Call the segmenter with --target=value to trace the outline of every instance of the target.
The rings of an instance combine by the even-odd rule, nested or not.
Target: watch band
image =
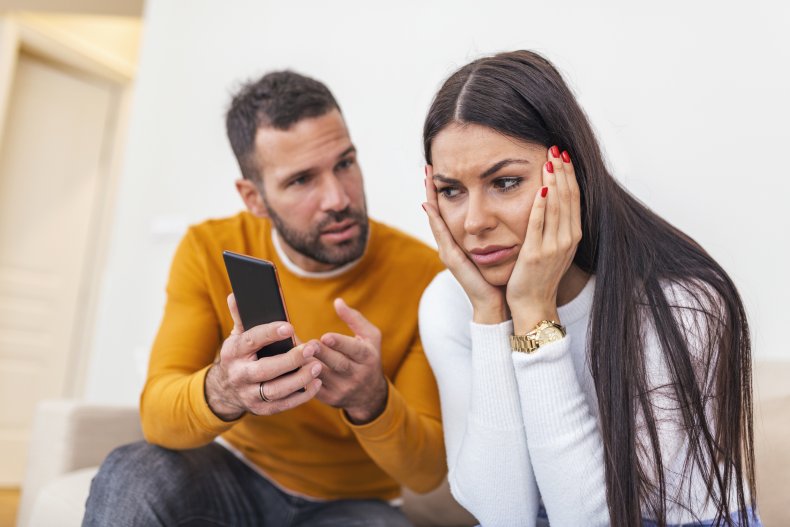
[[[527,353],[532,353],[539,348],[539,344],[537,344],[535,340],[531,338],[527,335],[510,335],[510,341],[511,349],[515,351]]]
[[[511,350],[519,352],[530,353],[534,352],[543,345],[560,340],[565,337],[566,331],[564,327],[555,321],[547,320],[543,320],[531,331],[524,335],[511,335],[510,340]]]

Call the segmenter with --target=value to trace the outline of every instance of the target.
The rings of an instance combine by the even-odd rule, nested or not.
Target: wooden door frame
[[[67,369],[63,396],[79,398],[84,395],[102,278],[110,241],[118,183],[120,178],[122,156],[128,125],[135,66],[108,53],[102,49],[38,21],[34,16],[12,14],[0,17],[0,144],[2,146],[9,102],[19,55],[26,53],[73,70],[104,80],[116,86],[118,91],[117,106],[113,109],[108,128],[112,135],[111,140],[104,143],[96,199],[91,215],[89,242],[84,266],[81,272],[78,308],[72,342],[68,343]]]

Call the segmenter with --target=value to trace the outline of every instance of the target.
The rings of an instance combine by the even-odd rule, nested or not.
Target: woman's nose
[[[488,205],[484,196],[474,194],[470,194],[468,202],[468,206],[464,223],[464,227],[466,232],[471,235],[478,235],[493,228],[496,224],[496,219],[489,209]]]

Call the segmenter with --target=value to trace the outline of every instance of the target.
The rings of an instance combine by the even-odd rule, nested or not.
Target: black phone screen
[[[282,296],[275,266],[272,262],[234,253],[229,251],[223,251],[223,257],[244,329],[247,330],[258,325],[279,321],[289,321]],[[266,345],[257,352],[258,358],[276,355],[287,352],[294,347],[294,340],[289,338]]]

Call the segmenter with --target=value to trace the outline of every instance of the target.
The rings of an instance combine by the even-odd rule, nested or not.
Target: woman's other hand
[[[558,320],[557,307],[557,294],[560,282],[572,263],[581,235],[580,193],[573,166],[568,153],[554,146],[548,149],[547,160],[543,167],[543,187],[537,191],[531,211],[525,239],[506,290],[507,304],[512,314],[516,334],[523,334],[529,331],[542,320]]]

